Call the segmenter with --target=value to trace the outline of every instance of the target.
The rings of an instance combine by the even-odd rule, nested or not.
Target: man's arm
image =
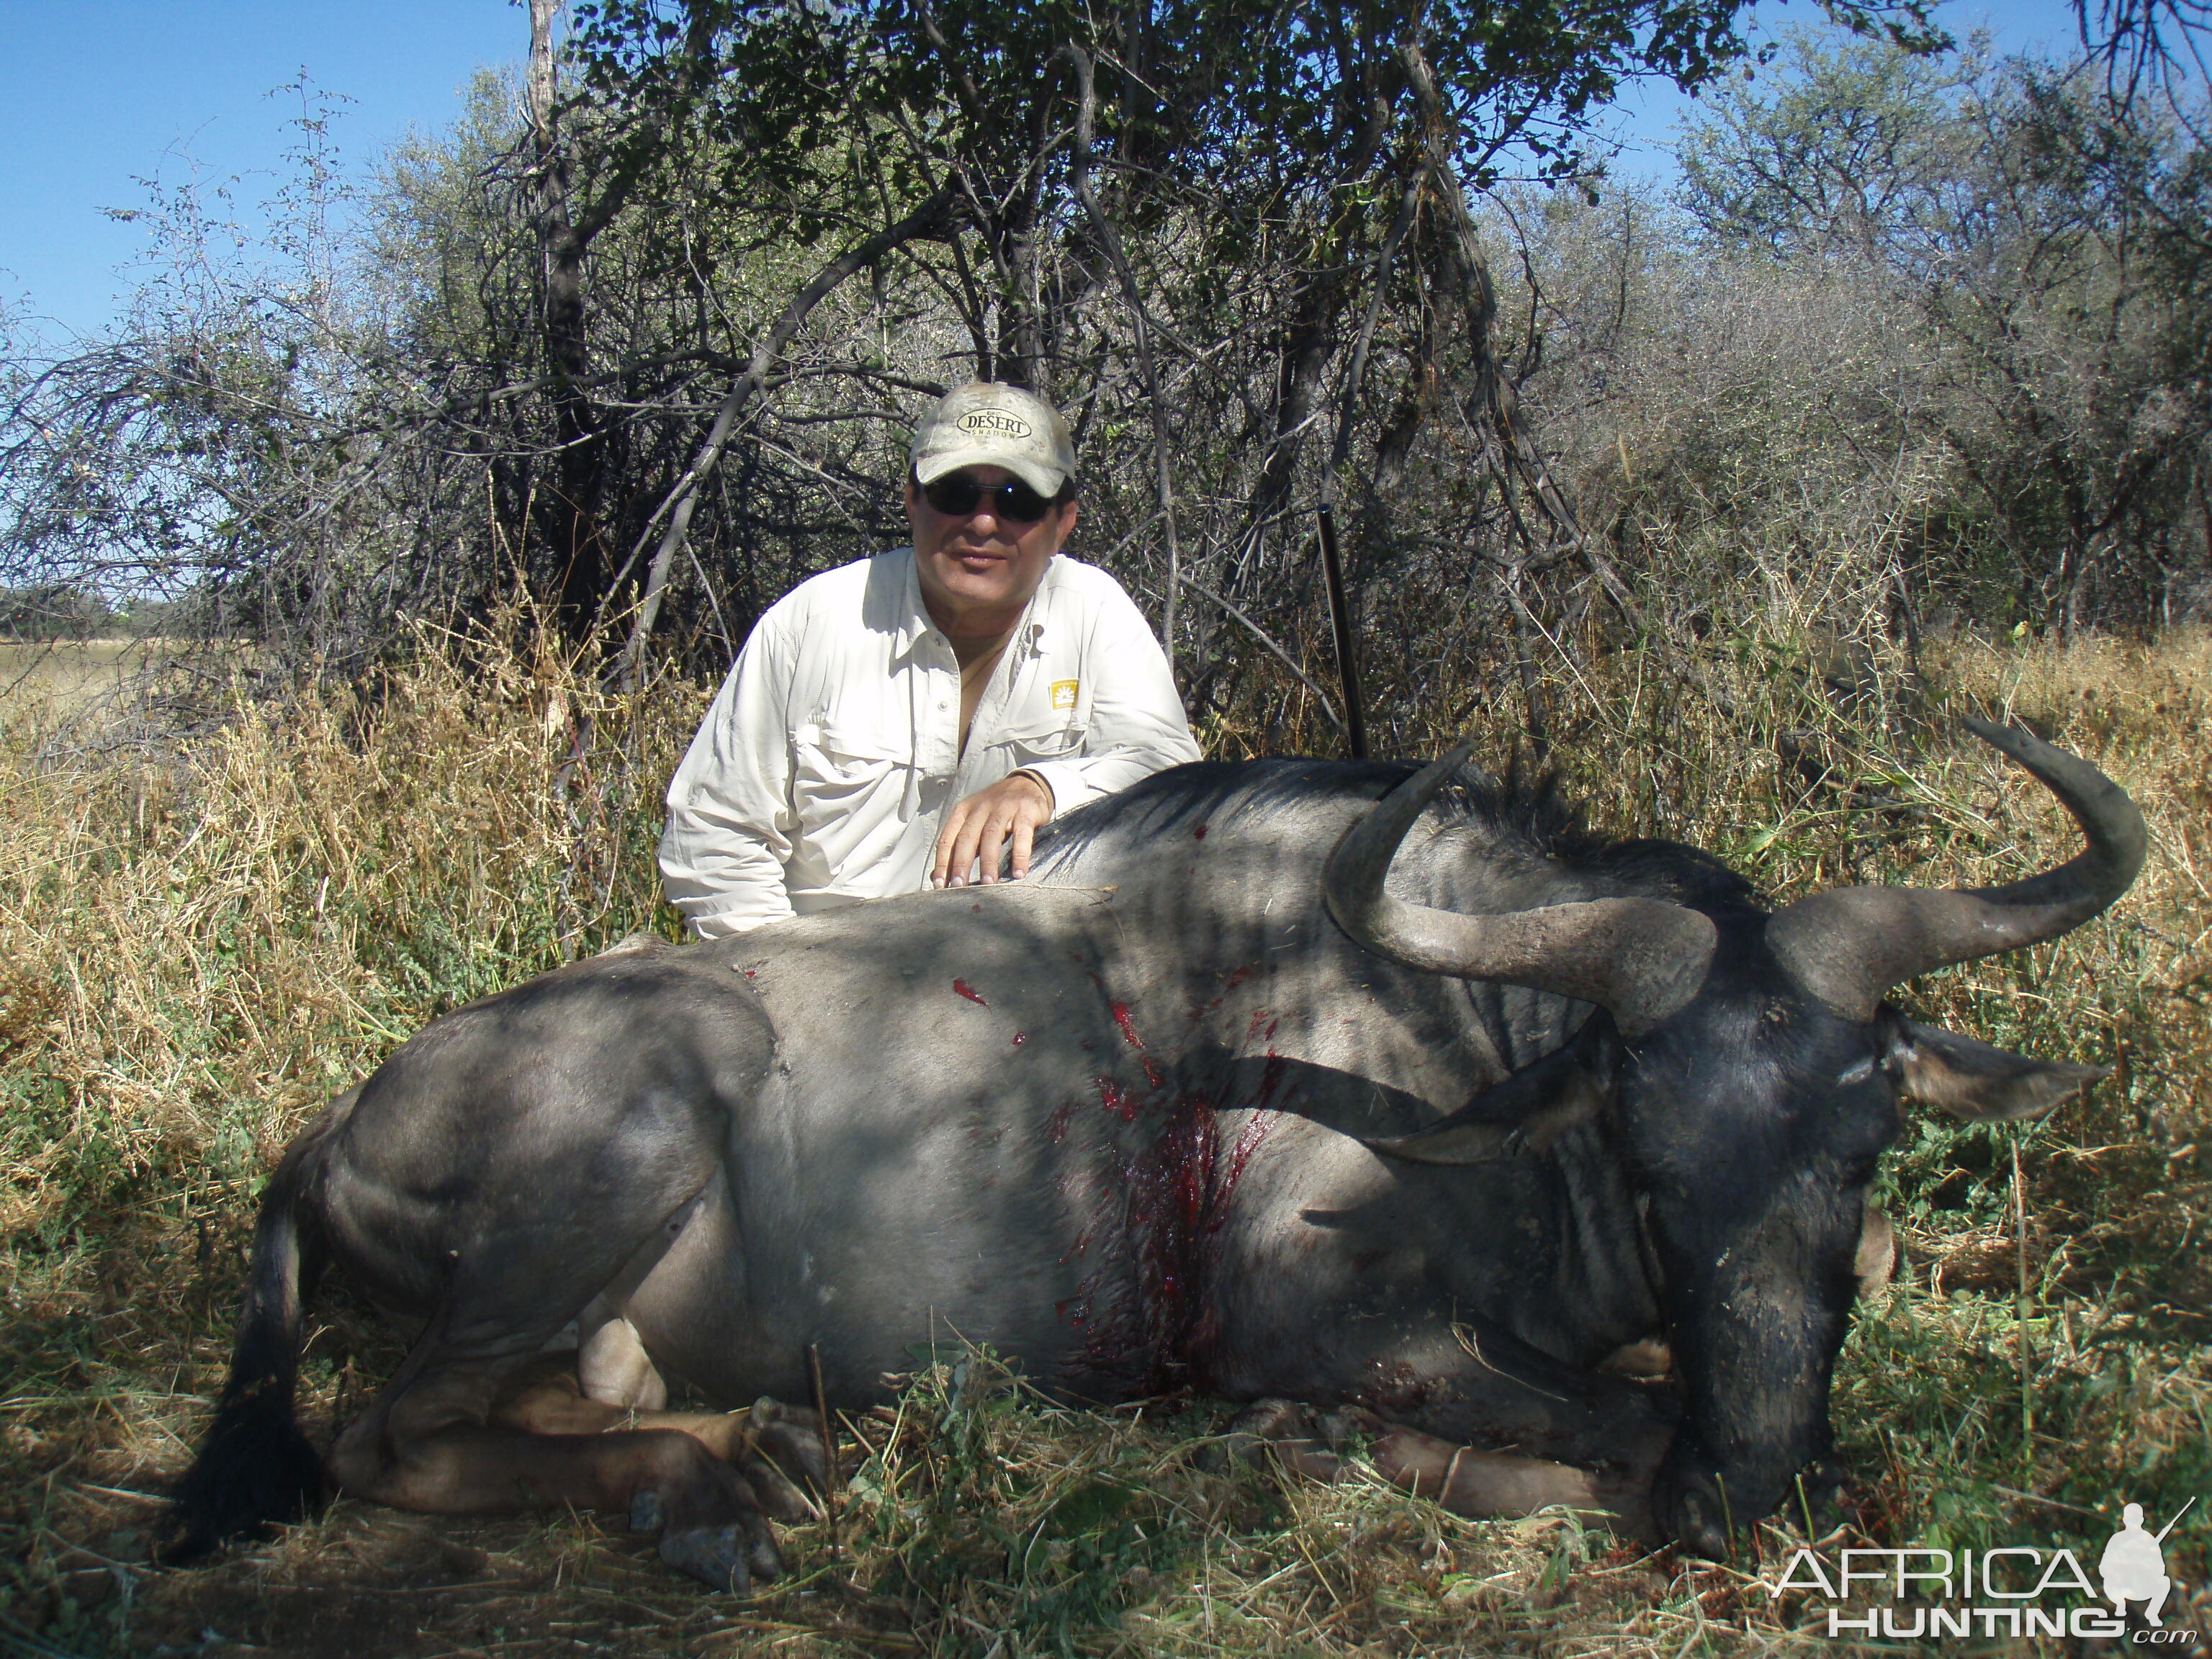
[[[1083,668],[1092,686],[1090,716],[1080,754],[1068,758],[1026,763],[1024,769],[1039,776],[1051,793],[1053,813],[1059,816],[1167,768],[1201,758],[1163,650],[1141,612],[1110,578],[1103,578]]]
[[[1009,873],[1017,879],[1027,874],[1035,831],[1053,817],[1167,768],[1201,758],[1164,653],[1142,614],[1111,578],[1097,572],[1081,674],[1093,688],[1081,754],[1064,760],[1028,762],[1004,780],[960,801],[947,814],[935,850],[931,884],[959,886],[979,859],[982,881],[994,882],[1001,850],[1009,851]]]
[[[787,703],[792,678],[791,644],[773,611],[756,626],[671,782],[659,858],[666,895],[701,938],[722,937],[792,915],[783,870],[793,848]]]

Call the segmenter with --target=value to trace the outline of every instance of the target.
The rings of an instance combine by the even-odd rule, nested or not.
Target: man
[[[1060,414],[1025,391],[981,382],[951,392],[918,427],[904,497],[914,545],[857,562],[805,581],[760,618],[671,784],[660,859],[667,894],[699,937],[720,937],[791,915],[921,888],[993,881],[1009,844],[1012,877],[1027,873],[1035,830],[1054,816],[1199,754],[1161,649],[1132,600],[1104,571],[1057,555],[1077,521],[1073,443]]]
[[[2128,1600],[2143,1601],[2145,1620],[2154,1627],[2162,1626],[2161,1610],[2172,1585],[2165,1571],[2161,1546],[2164,1532],[2153,1536],[2142,1525],[2142,1506],[2131,1501],[2124,1507],[2123,1528],[2110,1539],[2100,1559],[2100,1576],[2106,1597],[2112,1603],[2116,1615],[2124,1619]]]

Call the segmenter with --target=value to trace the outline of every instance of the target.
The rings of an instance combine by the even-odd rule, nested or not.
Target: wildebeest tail
[[[247,1285],[236,1331],[232,1364],[211,1425],[194,1462],[177,1488],[170,1541],[162,1556],[169,1565],[191,1562],[237,1536],[265,1536],[271,1526],[302,1519],[319,1509],[329,1487],[322,1461],[297,1425],[294,1413],[304,1297],[319,1265],[320,1244],[301,1224],[301,1202],[319,1170],[321,1147],[353,1104],[349,1091],[289,1148],[261,1199]]]

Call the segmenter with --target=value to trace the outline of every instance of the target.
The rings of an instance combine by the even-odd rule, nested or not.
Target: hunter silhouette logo
[[[2197,1500],[2192,1497],[2155,1534],[2145,1528],[2142,1504],[2125,1504],[2120,1529],[2111,1535],[2096,1560],[2102,1595],[2073,1549],[2026,1545],[1955,1549],[1926,1546],[1845,1548],[1836,1553],[1801,1547],[1768,1589],[1771,1599],[1808,1590],[1826,1604],[1826,1634],[1911,1640],[1931,1638],[2124,1638],[2132,1646],[2197,1648],[2201,1631],[2166,1628],[2163,1613],[2175,1583],[2166,1572],[2162,1544]],[[2130,1603],[2140,1603],[2145,1628],[2129,1629]]]
[[[1029,423],[1017,416],[998,410],[986,409],[973,410],[958,417],[955,424],[962,430],[977,435],[986,434],[1018,441],[1030,436],[1033,429]]]
[[[2148,1534],[2142,1526],[2143,1510],[2141,1504],[2129,1502],[2123,1511],[2123,1527],[2107,1543],[2100,1561],[2100,1574],[2106,1595],[2118,1616],[2124,1617],[2128,1601],[2144,1601],[2143,1616],[2150,1626],[2161,1628],[2163,1607],[2172,1584],[2165,1570],[2161,1545],[2168,1534],[2197,1500],[2193,1497],[2156,1534]]]

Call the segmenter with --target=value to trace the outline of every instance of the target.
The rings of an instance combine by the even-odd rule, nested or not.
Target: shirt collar
[[[911,545],[891,555],[903,563],[903,600],[895,632],[897,654],[904,656],[936,627],[924,605],[920,590],[916,556]],[[1062,555],[1057,555],[1048,563],[1042,580],[1008,645],[1034,648],[1047,630],[1051,597],[1060,584]]]
[[[891,556],[903,562],[902,599],[896,630],[898,653],[904,656],[934,627],[921,600],[918,580],[917,558],[914,549],[909,546]]]

